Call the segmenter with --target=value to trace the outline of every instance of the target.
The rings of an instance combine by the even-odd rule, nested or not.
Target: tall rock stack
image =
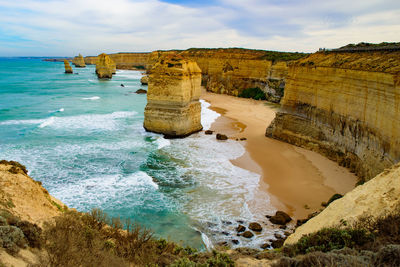
[[[72,74],[73,72],[72,68],[69,63],[68,60],[64,60],[65,72],[65,73]]]
[[[201,90],[201,71],[196,62],[185,59],[179,56],[167,56],[160,59],[149,71],[149,79],[147,99],[147,104],[145,110],[144,128],[148,131],[164,134],[165,138],[177,138],[187,136],[202,129],[201,120],[201,105],[199,101]]]
[[[107,54],[103,53],[99,55],[98,58],[96,65],[96,73],[99,79],[100,78],[112,78],[112,76],[115,72],[115,64],[110,58]]]
[[[76,67],[82,68],[87,66],[86,65],[83,57],[80,53],[78,56],[74,57],[73,61],[72,62],[75,66]]]

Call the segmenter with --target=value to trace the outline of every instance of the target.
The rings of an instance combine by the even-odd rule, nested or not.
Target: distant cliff
[[[319,152],[349,168],[360,177],[368,180],[400,160],[400,51],[378,51],[376,52],[322,52],[316,53],[292,63],[289,68],[281,110],[267,130],[266,135],[278,139]]]
[[[142,70],[144,70],[148,67],[149,57],[150,53],[116,53],[114,54],[108,54],[109,57],[115,62],[117,70],[118,69]],[[95,65],[99,57],[95,56],[88,56],[84,58],[85,63],[89,65]]]

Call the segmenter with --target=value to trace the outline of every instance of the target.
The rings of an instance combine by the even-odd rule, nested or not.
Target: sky
[[[185,49],[193,47],[240,47],[256,49],[284,51],[313,52],[321,48],[336,48],[350,43],[367,42],[400,42],[400,0],[205,0],[201,1],[189,0],[6,0],[0,0],[0,56],[50,56],[97,55],[101,53],[130,52],[141,52],[171,49]]]

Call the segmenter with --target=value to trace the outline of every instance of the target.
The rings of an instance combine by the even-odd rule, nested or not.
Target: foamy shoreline
[[[271,204],[277,209],[286,211],[297,219],[304,218],[309,214],[320,209],[320,204],[328,199],[335,193],[343,194],[353,189],[356,182],[356,176],[344,168],[316,153],[265,137],[265,130],[275,116],[275,109],[267,105],[265,101],[259,101],[212,93],[203,91],[202,99],[211,103],[211,108],[223,115],[211,126],[211,130],[226,134],[232,138],[248,138],[244,143],[247,152],[238,159],[232,160],[233,165],[261,174],[262,178],[259,185],[260,189],[270,195]],[[257,202],[257,196],[252,204],[254,209],[265,204]]]

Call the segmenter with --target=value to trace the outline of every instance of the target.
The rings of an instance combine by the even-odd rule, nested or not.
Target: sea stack
[[[75,66],[76,67],[82,68],[87,66],[86,65],[83,57],[80,53],[78,56],[74,57],[73,61],[72,62]]]
[[[176,138],[185,137],[195,132],[202,130],[201,119],[201,105],[199,101],[201,90],[201,71],[196,62],[185,59],[179,55],[162,57],[149,71],[149,80],[147,96],[147,103],[144,114],[144,128],[148,131],[164,134],[165,138]]]
[[[112,78],[112,75],[115,74],[115,69],[116,65],[115,64],[110,58],[107,54],[103,53],[98,56],[98,60],[96,64],[96,73],[99,79],[100,78]]]
[[[140,81],[142,85],[148,85],[148,76],[146,75],[142,77]]]
[[[68,60],[64,60],[65,72],[65,73],[72,74],[73,72],[72,68],[69,63]]]

